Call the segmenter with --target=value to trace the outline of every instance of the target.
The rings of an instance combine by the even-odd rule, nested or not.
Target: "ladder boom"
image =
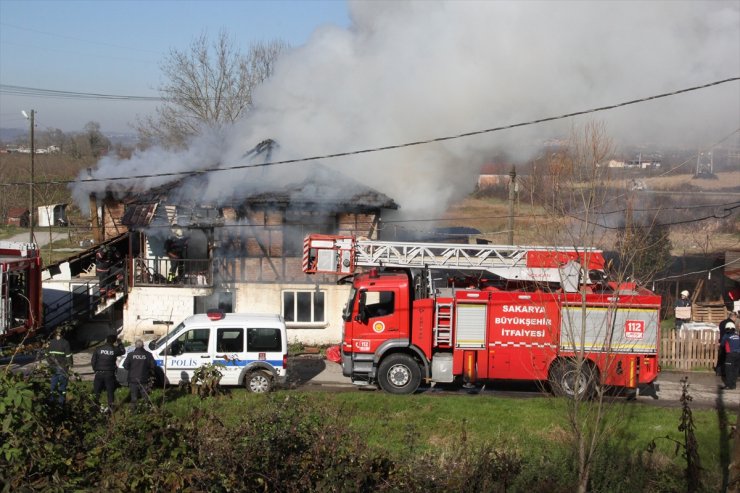
[[[601,251],[591,248],[546,247],[537,246],[484,245],[377,241],[353,238],[349,236],[309,235],[304,241],[303,271],[309,274],[317,273],[352,274],[357,267],[387,267],[441,270],[465,270],[488,271],[504,279],[515,280],[560,283],[569,291],[576,289],[582,277],[582,268],[589,270],[604,270],[604,259]]]

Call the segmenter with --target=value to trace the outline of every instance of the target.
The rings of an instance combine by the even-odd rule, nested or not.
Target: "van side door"
[[[180,382],[190,382],[194,371],[201,366],[211,362],[211,328],[193,328],[185,331],[169,344],[163,364],[168,383],[176,385]]]
[[[229,328],[223,327],[215,328],[216,332],[216,353],[214,359],[214,363],[223,365],[221,385],[240,385],[239,378],[242,370],[247,363],[245,359],[245,329],[240,327]]]
[[[283,342],[280,328],[268,327],[263,328],[247,328],[247,361],[252,364],[257,363],[267,364],[273,368],[279,376],[285,376],[285,369],[283,366]]]

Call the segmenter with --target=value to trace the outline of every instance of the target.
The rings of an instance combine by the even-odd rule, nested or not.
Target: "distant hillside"
[[[0,128],[0,144],[11,144],[18,143],[19,140],[28,140],[28,128]],[[138,141],[138,137],[136,133],[113,132],[106,132],[102,132],[114,145],[119,144],[126,147],[134,147]],[[66,132],[70,135],[75,134],[80,132]]]
[[[19,138],[20,138],[28,135],[28,129],[10,128],[0,128],[0,142],[5,143],[13,142]]]

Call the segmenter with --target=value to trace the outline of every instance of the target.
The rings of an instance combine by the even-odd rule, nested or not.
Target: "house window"
[[[297,325],[312,324],[324,324],[326,320],[325,311],[325,291],[308,290],[304,291],[283,291],[282,312],[286,323]]]

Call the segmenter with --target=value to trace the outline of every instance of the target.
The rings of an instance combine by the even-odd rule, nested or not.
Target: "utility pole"
[[[35,124],[34,120],[35,116],[35,110],[31,109],[30,112],[30,116],[24,111],[22,111],[23,116],[30,120],[30,170],[29,193],[29,224],[30,230],[29,239],[29,243],[34,243],[34,180],[35,138],[34,136]]]
[[[514,207],[516,195],[516,173],[515,166],[512,166],[512,169],[509,174],[510,178],[508,199],[509,201],[508,232],[508,244],[514,245]]]

